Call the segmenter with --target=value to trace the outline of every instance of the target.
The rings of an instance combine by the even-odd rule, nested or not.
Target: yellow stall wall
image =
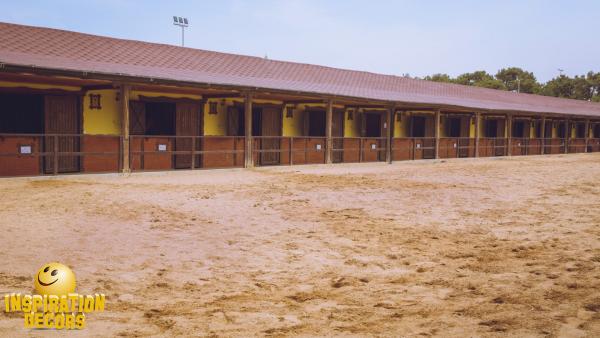
[[[408,129],[410,118],[408,114],[408,113],[398,111],[394,120],[394,137],[398,137],[399,138],[404,137],[408,137]]]
[[[291,137],[292,136],[303,136],[304,122],[304,116],[305,112],[297,107],[295,107],[292,105],[288,105],[284,107],[283,118],[283,136]],[[287,111],[288,107],[293,109],[291,117],[287,117]]]
[[[209,136],[223,136],[227,135],[227,114],[228,106],[233,105],[233,101],[229,100],[217,99],[210,99],[203,105],[204,123],[204,135]],[[217,114],[210,114],[210,102],[217,102]]]
[[[96,90],[86,92],[83,101],[83,130],[84,134],[99,135],[119,135],[121,132],[121,122],[119,106],[119,101],[117,101],[117,90],[111,89],[105,90]],[[90,94],[100,95],[100,99],[101,109],[90,109]]]

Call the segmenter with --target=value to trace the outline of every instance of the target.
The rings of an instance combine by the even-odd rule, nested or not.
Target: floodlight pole
[[[181,39],[182,39],[181,46],[184,47],[184,31],[185,27],[183,26],[181,26],[181,30],[182,34]]]
[[[184,37],[184,32],[186,27],[188,27],[188,20],[189,19],[180,17],[174,16],[173,15],[173,20],[174,20],[173,24],[177,26],[181,27],[181,46],[184,47],[185,40]]]

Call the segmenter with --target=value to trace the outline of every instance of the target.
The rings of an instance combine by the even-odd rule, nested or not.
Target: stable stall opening
[[[131,144],[132,151],[131,160],[132,160],[131,167],[134,170],[164,170],[173,169],[174,156],[171,152],[175,150],[176,146],[175,138],[171,137],[176,135],[176,114],[177,104],[174,102],[130,101],[130,134],[132,135]],[[140,135],[145,137],[134,137]]]
[[[577,123],[576,126],[576,138],[585,138],[586,136],[586,131],[585,124],[583,123]]]
[[[311,110],[307,111],[308,115],[308,136],[315,137],[324,137],[326,134],[326,114],[324,110]]]
[[[430,159],[435,158],[435,144],[436,140],[434,137],[434,122],[432,117],[415,115],[410,117],[409,132],[409,137],[416,138],[426,138],[421,140],[413,140],[413,158],[418,159]]]
[[[228,109],[228,125],[227,136],[245,136],[245,119],[244,108],[235,106],[229,106]]]
[[[593,138],[600,138],[600,124],[596,124],[595,126],[594,124],[593,131]]]
[[[156,135],[171,136],[175,135],[175,118],[176,104],[168,102],[146,102],[146,115],[145,113],[146,121],[145,130],[144,135]]]
[[[557,127],[557,137],[562,139],[566,138],[566,122],[558,122]]]
[[[484,121],[484,131],[485,135],[484,136],[488,138],[497,138],[499,134],[498,132],[499,124],[497,119],[489,119]]]
[[[470,151],[474,151],[474,142],[471,142],[470,135],[470,126],[471,120],[470,116],[456,115],[446,115],[442,120],[444,131],[442,138],[440,140],[440,149],[439,156],[442,158],[465,157],[472,156]]]
[[[35,153],[41,151],[42,139],[34,136],[20,135],[9,136],[5,134],[44,134],[44,98],[42,95],[26,94],[6,94],[2,93],[0,96],[0,153],[15,154],[11,156],[0,157],[0,176],[36,175],[40,173],[40,167],[41,159],[32,155]]]
[[[409,129],[410,135],[410,137],[425,137],[426,133],[426,117],[420,116],[412,116],[411,118],[410,131]]]
[[[281,163],[281,145],[282,123],[281,119],[282,111],[282,106],[277,106],[266,105],[262,107],[253,107],[252,112],[252,136],[260,137],[254,142],[258,144],[259,155],[256,159],[258,165],[276,165]]]
[[[457,117],[448,117],[446,120],[446,133],[447,137],[461,137],[461,118]]]
[[[381,129],[381,115],[377,113],[365,113],[365,130],[364,137],[372,137],[377,138],[381,137],[382,132]]]
[[[530,135],[527,132],[527,121],[519,120],[515,120],[517,121],[513,121],[512,132],[512,133],[511,137],[516,138],[526,138]]]
[[[553,129],[553,126],[552,121],[547,121],[545,122],[544,131],[544,138],[545,138],[549,139],[553,137],[552,133]]]
[[[0,133],[23,134],[42,134],[44,131],[44,96],[35,94],[0,94]]]
[[[484,155],[482,156],[502,156],[506,155],[505,125],[505,120],[496,118],[488,118],[483,120],[483,136],[487,140],[480,141],[480,147],[481,151]]]

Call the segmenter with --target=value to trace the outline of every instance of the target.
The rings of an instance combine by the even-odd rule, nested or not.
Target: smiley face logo
[[[66,295],[75,291],[76,283],[75,276],[71,269],[63,264],[54,262],[52,263],[46,264],[40,268],[34,277],[34,287],[36,292],[41,295]]]

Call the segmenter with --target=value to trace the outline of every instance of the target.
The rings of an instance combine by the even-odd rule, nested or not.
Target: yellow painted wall
[[[346,110],[344,120],[344,137],[360,137],[361,131],[360,118],[361,120],[359,109],[353,109],[351,110]],[[351,120],[348,119],[350,111],[352,111],[353,119]]]
[[[204,135],[209,136],[222,136],[227,135],[227,107],[233,104],[233,102],[229,100],[217,99],[210,99],[207,103],[203,105],[204,123]],[[217,102],[217,114],[209,114],[210,102]]]
[[[121,120],[119,106],[120,102],[116,100],[117,98],[117,90],[111,89],[105,90],[96,90],[86,92],[83,102],[83,130],[84,134],[101,135],[119,135],[121,132]],[[90,109],[90,94],[97,94],[101,95],[101,109]]]
[[[283,136],[303,136],[304,122],[304,116],[305,112],[301,109],[292,105],[288,105],[284,107],[283,118]],[[291,117],[286,117],[287,113],[286,112],[287,107],[293,107],[293,112]]]
[[[467,130],[466,135],[465,137],[474,138],[475,136],[475,117],[473,116],[471,117],[463,117],[463,119],[465,126]]]
[[[408,132],[409,118],[408,114],[404,112],[398,111],[395,118],[394,119],[394,137],[406,137],[408,136]]]

